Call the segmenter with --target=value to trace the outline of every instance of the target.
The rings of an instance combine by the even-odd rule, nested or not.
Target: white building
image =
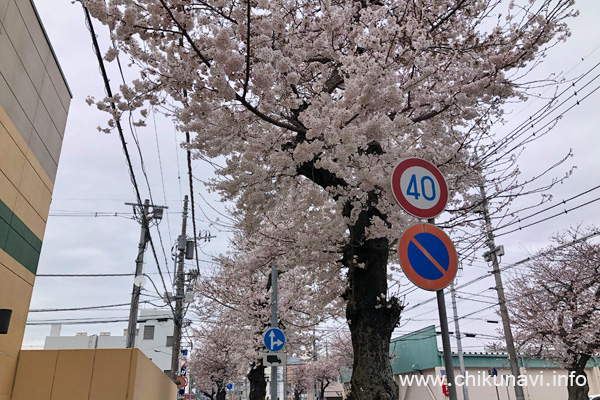
[[[162,370],[170,375],[173,339],[173,319],[171,311],[155,310],[150,310],[141,310],[138,320],[138,326],[135,347],[138,348]],[[113,336],[108,332],[101,332],[97,334],[90,334],[83,332],[78,333],[74,336],[60,336],[61,324],[52,325],[50,335],[45,338],[44,349],[52,350],[57,349],[89,349],[126,348],[126,328],[122,336]]]

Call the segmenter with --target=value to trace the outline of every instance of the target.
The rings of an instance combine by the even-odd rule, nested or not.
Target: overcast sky
[[[99,133],[95,127],[106,124],[107,116],[84,102],[87,96],[104,97],[104,87],[80,4],[68,0],[36,1],[36,5],[73,94],[56,183],[37,274],[118,273],[134,273],[140,225],[130,217],[131,208],[123,203],[136,201],[118,135]],[[578,166],[570,180],[553,190],[555,204],[600,185],[597,125],[598,93],[583,98],[600,84],[599,80],[593,82],[585,89],[577,89],[580,105],[567,112],[551,133],[529,146],[521,159],[523,178],[534,175],[573,149],[574,155],[567,164]],[[159,260],[173,272],[171,249],[180,231],[183,194],[189,194],[185,153],[178,145],[184,138],[175,131],[173,123],[157,115],[157,127],[152,123],[137,132],[154,204],[169,206],[164,219],[160,224],[160,238],[155,228],[153,234]],[[129,303],[133,277],[87,278],[56,278],[39,276],[36,280],[31,305],[32,310],[94,306]],[[572,80],[600,63],[600,26],[597,22],[600,15],[600,1],[579,1],[577,7],[583,12],[571,23],[572,35],[568,41],[552,49],[538,73],[539,78],[554,73]],[[505,246],[506,254],[502,259],[503,266],[521,260],[545,244],[553,233],[581,223],[600,225],[599,201],[538,224],[498,238],[497,243]],[[208,254],[227,250],[227,234],[208,222],[217,216],[211,207],[223,210],[215,196],[208,193],[195,181],[197,230],[209,231],[218,237],[201,246]],[[128,306],[89,312],[32,312],[29,316],[30,323],[55,319],[125,319],[128,314]],[[466,315],[494,303],[493,279],[489,278],[462,291],[478,293],[490,298],[459,293],[459,315]],[[432,302],[403,314],[396,336],[431,324],[438,324],[436,303]],[[546,102],[539,100],[517,105],[507,117],[509,125],[494,127],[499,134],[508,134],[512,128],[525,120]],[[492,335],[496,326],[482,322],[488,319],[498,319],[492,308],[461,321],[461,331]],[[127,322],[106,324],[64,325],[62,335],[72,335],[77,332],[122,334]],[[599,198],[600,190],[594,191],[522,223],[535,222]],[[126,128],[126,137],[143,198],[150,197],[131,132]],[[40,346],[50,329],[49,325],[30,326],[26,330],[24,348]],[[466,282],[489,271],[487,264],[480,258],[471,265],[463,265],[464,271],[457,283]],[[144,269],[163,292],[152,253],[148,250]],[[431,293],[416,289],[405,297],[410,306],[434,297]],[[463,342],[467,350],[479,350],[488,339],[483,336]],[[193,161],[194,174],[204,178],[211,173],[210,167],[198,161]],[[103,49],[107,49],[107,32],[99,23],[94,22]],[[120,75],[113,65],[109,71],[113,91],[120,82]],[[141,300],[150,300],[157,305],[165,304],[159,299],[145,295]],[[587,82],[600,73],[600,67],[582,81]],[[201,269],[209,274],[210,264],[201,261]],[[94,216],[96,213],[123,213],[117,216]],[[406,280],[401,293],[410,292],[410,284]],[[152,294],[152,284],[147,284],[145,293]],[[188,236],[193,233],[188,222]],[[574,99],[562,108],[573,105]],[[522,213],[522,219],[531,213]],[[167,287],[171,281],[166,275]],[[201,193],[208,202],[199,198]]]

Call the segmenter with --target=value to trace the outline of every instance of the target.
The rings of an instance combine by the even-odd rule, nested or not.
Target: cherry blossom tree
[[[223,323],[234,328],[237,343],[236,360],[242,365],[249,365],[247,375],[250,386],[249,399],[264,399],[266,388],[262,355],[265,351],[263,340],[264,333],[271,325],[271,266],[276,255],[281,271],[278,278],[279,293],[278,300],[278,327],[286,333],[286,353],[291,354],[303,354],[308,345],[313,339],[312,328],[327,318],[339,316],[341,287],[335,288],[335,284],[339,279],[331,283],[330,275],[325,275],[326,281],[317,280],[319,275],[300,265],[288,266],[293,253],[288,250],[294,248],[293,243],[283,246],[270,242],[269,230],[265,227],[259,239],[237,233],[234,237],[231,254],[215,258],[219,266],[214,275],[200,280],[195,290],[197,297],[194,309],[201,318],[217,318]]]
[[[291,376],[290,381],[291,388],[294,394],[295,400],[299,400],[301,395],[312,389],[316,390],[316,395],[318,399],[325,399],[325,391],[330,385],[330,384],[341,377],[340,370],[343,368],[348,369],[352,367],[353,361],[352,347],[350,335],[343,332],[336,332],[333,336],[331,341],[327,343],[326,353],[319,358],[317,354],[312,354],[316,359],[312,361],[308,361],[303,364],[291,367],[292,371],[288,376]]]
[[[240,375],[240,365],[238,362],[238,357],[235,357],[237,338],[231,327],[226,324],[216,324],[195,330],[194,335],[196,345],[196,349],[192,355],[190,362],[190,371],[198,389],[208,396],[215,400],[225,400],[226,394],[226,386],[228,382],[236,380]]]
[[[306,394],[313,386],[311,379],[306,370],[307,369],[306,364],[302,364],[298,365],[288,366],[288,382],[291,393],[293,394],[294,400],[300,400],[302,395]]]
[[[333,381],[340,378],[339,365],[334,358],[323,358],[316,361],[311,362],[306,365],[305,371],[307,375],[314,384],[309,387],[315,387],[317,391],[317,399],[321,400],[325,400],[325,391]]]
[[[525,265],[526,271],[509,283],[510,295],[508,303],[512,318],[512,325],[516,331],[516,339],[520,346],[520,351],[534,356],[543,357],[557,362],[569,371],[568,390],[569,400],[587,400],[589,388],[585,371],[586,364],[600,347],[600,260],[600,244],[591,240],[581,240],[591,232],[576,228],[553,237],[554,246],[543,250]]]
[[[329,357],[333,358],[337,364],[339,368],[343,368],[347,370],[352,368],[354,358],[352,345],[351,338],[350,334],[346,332],[336,332],[333,336],[330,342],[328,353]]]
[[[567,33],[564,19],[571,15],[572,0],[525,0],[507,5],[500,0],[360,0],[352,1],[310,0],[295,1],[279,0],[82,0],[92,14],[109,27],[116,45],[104,58],[111,61],[118,53],[127,54],[140,71],[140,79],[121,87],[121,93],[97,103],[118,119],[123,112],[138,110],[143,118],[149,104],[176,118],[180,130],[194,134],[192,147],[198,157],[224,160],[211,187],[234,205],[257,230],[269,224],[270,215],[278,215],[276,222],[284,221],[279,199],[292,197],[308,189],[312,195],[302,193],[303,207],[294,210],[277,230],[294,232],[296,216],[306,213],[320,214],[322,221],[312,226],[313,237],[294,236],[295,243],[317,239],[323,248],[328,248],[346,272],[346,318],[351,331],[354,355],[350,398],[397,399],[398,393],[388,358],[390,337],[403,309],[397,298],[388,294],[388,265],[394,242],[411,221],[395,203],[388,184],[393,166],[402,158],[418,155],[437,165],[451,184],[452,207],[459,207],[472,183],[478,180],[478,168],[473,168],[469,153],[489,131],[489,120],[500,115],[502,103],[521,94],[515,79],[556,39],[563,39]],[[113,110],[105,104],[112,101],[117,107]],[[298,264],[310,268],[308,260]]]

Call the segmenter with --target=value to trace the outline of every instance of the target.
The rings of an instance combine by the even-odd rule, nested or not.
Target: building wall
[[[0,400],[9,400],[12,389],[17,359],[21,345],[54,185],[71,95],[33,5],[29,0],[0,0],[0,307],[13,310],[8,334],[0,336]]]
[[[91,349],[89,350],[44,350],[22,351],[19,359],[12,400],[24,400],[28,399],[49,400],[176,400],[176,385],[146,357],[138,349]]]
[[[155,310],[141,310],[138,320],[142,321],[138,324],[138,335],[136,336],[135,347],[138,348],[164,372],[171,369],[171,355],[172,347],[167,345],[167,337],[173,335],[173,328],[172,313],[169,311]],[[46,337],[44,347],[47,350],[74,349],[113,349],[126,347],[126,331],[123,336],[101,335],[83,333],[75,336],[59,336],[60,329],[54,329],[55,334]],[[152,339],[144,339],[145,326],[154,326],[154,335]],[[187,347],[182,342],[182,348]]]

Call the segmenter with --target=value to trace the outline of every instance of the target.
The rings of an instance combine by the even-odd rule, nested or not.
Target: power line
[[[85,14],[87,27],[91,34],[94,52],[96,54],[99,65],[108,97],[112,98],[113,96],[108,77],[100,51],[97,40],[97,36],[95,33],[89,12],[84,3],[81,3]],[[122,148],[125,155],[131,181],[133,185],[137,200],[140,205],[142,202],[141,197],[131,160],[119,118],[115,117],[114,119],[121,142]],[[110,105],[113,112],[117,111],[114,101],[110,101]]]
[[[519,218],[516,220],[495,228],[494,231],[496,231],[521,222],[538,215],[560,206],[566,204],[566,203],[585,195],[600,188],[600,184],[596,186],[578,194],[560,202],[554,205],[547,207],[544,209],[536,212],[523,218]]]
[[[161,155],[158,137],[158,135],[155,114],[154,109],[152,112],[155,137],[159,164],[159,168],[161,177],[161,181],[163,192],[163,200],[166,205],[167,203],[166,194],[166,190],[164,178],[164,174]],[[162,237],[160,234],[160,230],[157,228],[158,230],[162,248],[165,259],[165,265],[170,282],[171,286],[173,285],[166,255],[165,249],[163,244]],[[170,220],[167,212],[167,226],[169,235],[169,239],[173,237],[171,232],[170,225]]]
[[[568,210],[566,209],[563,211],[545,218],[541,220],[525,225],[507,232],[501,233],[495,236],[498,237],[506,235],[523,229],[528,227],[533,226],[546,221],[557,217],[567,213],[578,209],[596,202],[600,200],[600,197],[592,200],[578,206],[572,208]]]
[[[53,312],[74,311],[93,310],[110,308],[126,306],[130,305],[130,303],[122,303],[120,304],[104,305],[69,308],[65,308],[43,309],[30,309],[29,311],[30,313],[35,312],[39,313],[40,312]],[[142,304],[148,303],[148,301],[141,301]]]
[[[112,274],[37,274],[36,277],[90,277],[118,277],[131,276],[135,276],[135,273],[116,273]]]
[[[111,323],[127,322],[129,320],[126,318],[117,317],[117,318],[107,320],[103,319],[86,318],[72,319],[60,319],[32,321],[27,321],[26,325],[34,326],[39,325],[52,325],[54,324],[71,325],[102,324]],[[167,317],[164,315],[159,315],[155,316],[146,316],[142,318],[138,318],[138,323],[146,322],[156,320],[168,320],[173,318],[171,317]]]
[[[515,128],[504,138],[489,148],[486,154],[483,154],[477,164],[481,163],[497,153],[502,148],[515,141],[529,130],[534,129],[535,124],[543,120],[553,112],[563,105],[569,100],[577,95],[577,92],[559,104],[553,107],[550,105],[566,93],[595,69],[600,66],[600,63],[597,63],[578,79],[560,93],[553,98],[550,102],[543,106],[530,116],[529,119],[524,121]],[[533,133],[533,135],[523,141],[518,145],[514,146],[511,150],[505,151],[505,155],[513,151],[519,147],[532,137],[560,118],[564,114],[572,109],[575,105],[579,105],[582,100],[579,100],[572,106],[545,125],[539,130]],[[582,90],[599,77],[599,74],[578,90]],[[592,93],[597,90],[596,88]]]
[[[595,231],[583,237],[562,245],[553,248],[547,251],[553,251],[557,250],[574,245],[582,241],[585,241],[594,237],[600,235],[600,231]],[[542,254],[538,254],[526,258],[506,266],[500,267],[500,272],[514,268],[531,260],[536,258]],[[479,276],[463,284],[456,286],[456,290],[464,288],[491,276],[492,276],[491,272]],[[436,300],[435,298],[431,298],[421,302],[413,306],[404,308],[404,312],[409,311],[422,306],[426,304],[430,303]]]

